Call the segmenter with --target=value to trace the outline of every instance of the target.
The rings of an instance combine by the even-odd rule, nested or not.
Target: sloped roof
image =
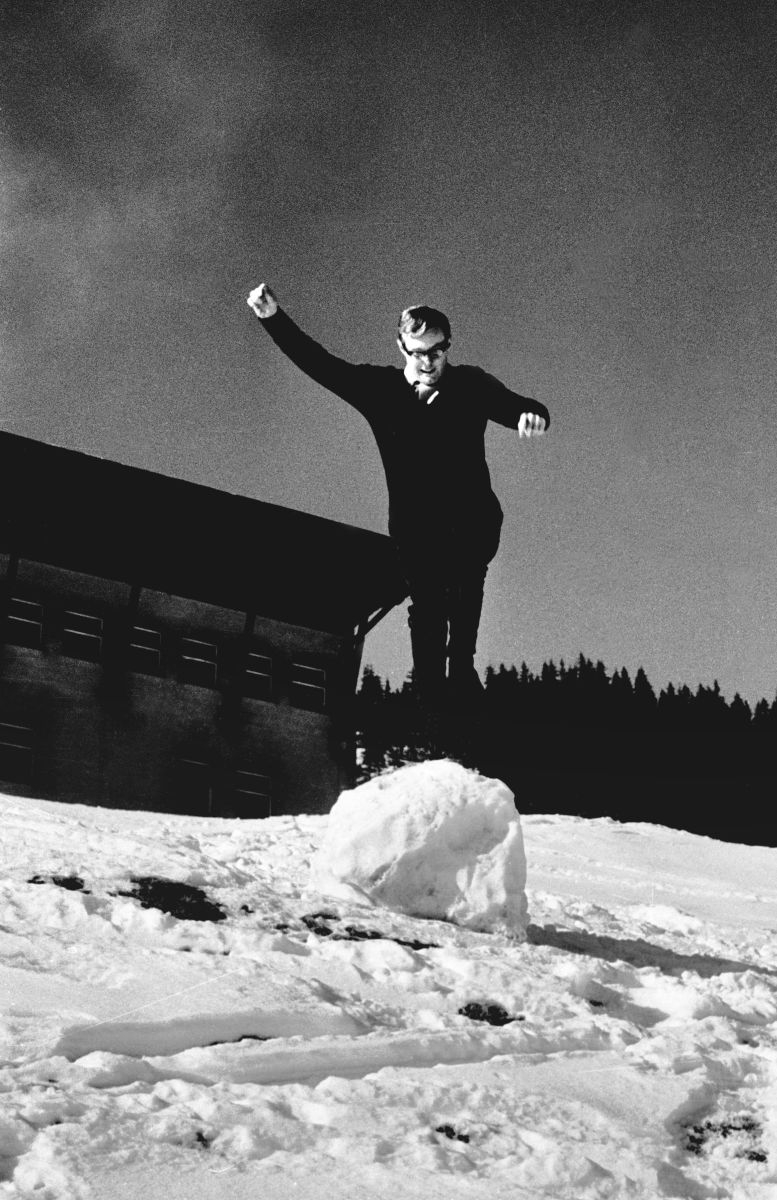
[[[389,538],[351,526],[0,431],[0,550],[28,558],[318,629],[345,634],[379,609],[402,601],[406,592]]]

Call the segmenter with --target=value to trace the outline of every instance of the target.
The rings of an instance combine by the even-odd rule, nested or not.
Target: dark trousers
[[[429,531],[423,538],[396,540],[411,600],[408,615],[412,650],[414,687],[422,700],[436,702],[443,694],[447,674],[449,686],[464,692],[479,688],[474,661],[488,565],[498,548],[502,514],[498,520]]]

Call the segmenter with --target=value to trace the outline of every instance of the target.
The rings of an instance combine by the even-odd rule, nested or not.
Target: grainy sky
[[[449,311],[454,327],[453,361],[474,361],[550,407],[554,423],[548,437],[528,443],[495,426],[487,438],[493,481],[506,513],[502,549],[490,572],[478,664],[601,657],[609,669],[644,666],[654,686],[719,682],[726,696],[774,697],[777,682],[777,452],[775,443],[777,210],[777,14],[771,2],[704,0],[527,0],[510,3],[326,0],[93,0],[89,3],[10,1],[3,7],[2,73],[2,425],[11,431],[377,530],[385,530],[386,495],[378,456],[363,418],[297,373],[263,334],[244,302],[250,286],[266,278],[301,325],[346,358],[399,364],[393,340],[397,312],[410,302],[429,302]],[[371,635],[365,657],[398,683],[410,665],[402,610]]]

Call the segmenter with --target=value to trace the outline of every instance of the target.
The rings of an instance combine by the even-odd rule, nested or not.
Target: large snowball
[[[410,765],[372,779],[352,790],[342,793],[331,810],[324,841],[312,863],[308,893],[369,902],[415,916],[445,919],[473,929],[509,931],[513,936],[525,937],[527,914],[525,893],[526,865],[521,828],[512,793],[501,781],[486,778],[451,761],[439,760]]]

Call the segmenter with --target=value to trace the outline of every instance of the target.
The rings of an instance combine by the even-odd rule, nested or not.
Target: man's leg
[[[484,587],[488,566],[498,550],[502,520],[501,509],[497,508],[479,519],[472,519],[458,528],[454,542],[455,552],[449,583],[449,631],[448,658],[449,692],[454,703],[476,700],[482,696],[483,688],[474,666],[474,658],[483,603]]]
[[[439,542],[426,531],[419,537],[419,530],[414,530],[414,537],[394,538],[411,601],[408,616],[413,664],[413,689],[416,697],[423,706],[436,707],[441,703],[445,686],[447,637],[448,633],[447,596],[443,571],[439,553]]]
[[[442,699],[445,683],[446,649],[448,630],[446,589],[435,582],[427,581],[414,583],[410,580],[411,602],[408,614],[413,662],[413,680],[416,696],[422,704],[434,707],[438,705]]]
[[[482,685],[473,665],[482,608],[487,564],[473,566],[465,571],[461,571],[449,589],[449,630],[448,653],[449,665],[448,672],[450,689],[455,699],[465,700],[478,697],[482,692]]]

